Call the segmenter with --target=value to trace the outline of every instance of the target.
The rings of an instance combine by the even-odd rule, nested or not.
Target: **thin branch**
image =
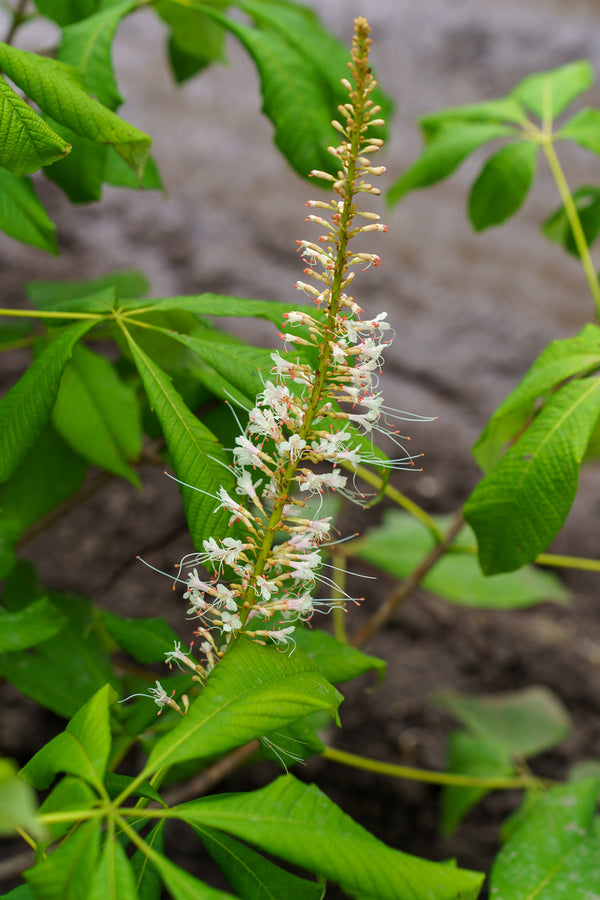
[[[259,751],[260,747],[258,740],[254,740],[232,751],[187,783],[167,791],[163,796],[164,801],[171,807],[205,794],[225,778],[240,767]]]
[[[400,605],[417,587],[430,570],[447,551],[464,525],[464,519],[460,510],[453,518],[440,543],[435,545],[399,587],[386,598],[375,613],[358,631],[352,638],[350,642],[353,646],[361,647],[369,641],[377,631],[384,627],[393,616]]]
[[[498,776],[473,776],[454,773],[433,771],[377,761],[351,753],[326,746],[320,757],[348,766],[404,779],[440,785],[448,785],[466,787],[475,787],[493,789],[502,789],[545,788],[555,783],[548,779],[542,779],[532,775]]]

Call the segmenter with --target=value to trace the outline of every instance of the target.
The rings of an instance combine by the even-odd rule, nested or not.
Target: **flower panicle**
[[[364,233],[388,231],[377,213],[359,210],[356,200],[361,193],[380,194],[370,181],[385,172],[385,166],[372,166],[368,155],[378,152],[384,142],[370,131],[383,123],[371,95],[377,84],[369,68],[370,30],[366,19],[356,19],[349,78],[341,80],[349,95],[333,125],[341,138],[339,145],[328,149],[339,165],[336,176],[314,169],[309,175],[330,182],[335,196],[330,200],[309,200],[307,221],[324,229],[316,241],[298,240],[306,279],[295,284],[318,308],[304,307],[284,315],[280,335],[286,350],[273,352],[271,373],[248,416],[248,423],[231,448],[235,496],[222,487],[213,496],[219,509],[229,511],[236,536],[204,540],[202,552],[188,554],[179,564],[177,581],[184,584],[189,616],[197,626],[202,665],[178,648],[168,654],[168,661],[192,670],[201,681],[239,635],[293,652],[295,627],[354,598],[313,599],[318,585],[333,586],[332,580],[324,573],[322,553],[332,541],[331,517],[320,514],[326,491],[331,491],[365,506],[367,498],[340,468],[356,468],[362,463],[413,469],[415,457],[406,451],[394,420],[419,418],[385,406],[378,384],[384,355],[394,336],[385,312],[368,319],[350,294],[357,272],[381,264],[379,255],[349,246]],[[371,441],[376,431],[392,439],[401,451],[391,461],[377,454]],[[203,578],[198,574],[199,565],[210,573]]]

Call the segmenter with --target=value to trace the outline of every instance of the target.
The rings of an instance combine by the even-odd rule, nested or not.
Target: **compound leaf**
[[[600,835],[595,817],[600,783],[596,778],[553,788],[537,800],[531,811],[518,822],[512,835],[495,860],[491,874],[491,895],[510,900],[556,900],[563,898],[591,900],[597,896],[600,877],[598,848]]]
[[[107,684],[118,687],[106,647],[106,642],[89,600],[79,595],[50,593],[49,599],[67,621],[66,625],[54,636],[28,650],[0,654],[0,673],[10,680],[18,690],[38,703],[64,717],[73,716],[90,697]]]
[[[12,652],[18,650],[23,650],[49,638],[61,630],[66,622],[65,618],[45,597],[35,601],[23,609],[10,613],[0,606],[0,652]]]
[[[59,251],[56,236],[56,228],[37,196],[31,180],[25,176],[18,178],[6,169],[0,167],[0,229],[13,238],[57,255]]]
[[[476,900],[484,875],[422,860],[387,847],[346,815],[315,786],[305,785],[289,775],[281,777],[265,788],[242,794],[214,796],[175,807],[171,813],[195,826],[207,825],[233,835],[290,863],[303,867],[337,883],[353,896],[376,897],[380,900],[397,900],[401,897],[434,897],[438,900],[456,900],[457,895],[466,900]]]
[[[558,134],[558,138],[563,139],[570,139],[584,148],[598,155],[600,154],[600,111],[594,108],[586,108],[575,114],[563,127]]]
[[[481,231],[492,226],[501,224],[517,212],[525,200],[535,175],[539,145],[531,141],[515,141],[504,147],[489,158],[472,186],[469,198],[469,218],[475,231]]]
[[[95,869],[99,851],[101,820],[96,818],[80,825],[70,837],[66,840],[49,856],[24,873],[25,878],[35,894],[36,900],[87,900],[89,891],[89,875]]]
[[[65,730],[42,747],[21,771],[21,775],[40,789],[48,787],[58,772],[64,772],[81,777],[98,790],[102,790],[102,784],[110,752],[111,740],[109,721],[109,705],[115,698],[115,693],[108,683],[95,693],[70,720]]]
[[[0,66],[12,80],[52,118],[77,133],[100,143],[111,144],[141,179],[144,170],[152,138],[120,118],[92,97],[85,89],[83,77],[77,69],[63,62],[0,43]]]
[[[140,452],[142,439],[140,411],[134,389],[121,381],[111,363],[104,357],[79,344],[74,349],[72,358],[65,370],[52,416],[54,426],[68,443],[84,458],[94,464],[139,486],[139,478],[127,461],[137,459]]]
[[[282,303],[262,300],[233,297],[208,293],[195,296],[189,296],[153,299],[144,301],[137,300],[130,302],[125,301],[122,305],[126,310],[137,313],[176,310],[188,311],[200,315],[208,315],[220,317],[254,317],[266,319],[280,327],[283,313],[297,310],[298,305],[291,303]]]
[[[35,442],[50,417],[62,375],[76,343],[97,321],[92,319],[63,328],[50,344],[31,365],[19,381],[0,401],[0,482],[5,481],[15,469]]]
[[[594,73],[592,67],[588,61],[583,60],[570,63],[550,71],[531,74],[524,79],[511,91],[511,96],[521,102],[542,120],[554,119],[561,114],[574,99],[589,88],[594,83]]]
[[[71,150],[70,144],[58,134],[22,99],[15,92],[1,76],[0,78],[0,127],[3,138],[0,148],[0,165],[17,176],[33,172],[66,156]]]
[[[112,43],[117,29],[122,19],[138,5],[138,0],[124,0],[66,27],[62,31],[62,39],[56,56],[59,60],[72,66],[82,74],[86,90],[93,95],[105,106],[114,111],[123,102],[116,84],[111,57]]]
[[[464,731],[453,731],[448,738],[447,763],[446,769],[449,773],[481,777],[495,777],[510,776],[514,769],[511,753],[504,743],[495,739],[472,735]],[[485,787],[448,785],[442,790],[440,826],[443,835],[448,836],[454,833],[464,817],[491,789]]]
[[[476,487],[464,507],[464,516],[477,535],[480,564],[486,575],[511,571],[531,562],[548,546],[558,533],[568,513],[576,493],[580,465],[600,412],[598,399],[600,378],[586,378],[570,382],[556,391],[530,426]]]
[[[547,397],[565,380],[577,375],[590,374],[600,366],[600,328],[590,322],[575,337],[551,342],[534,363],[519,384],[503,402],[490,419],[473,448],[473,455],[483,470],[487,472],[499,459],[506,444],[518,434],[535,412],[535,403],[540,398]]]
[[[582,228],[587,245],[591,247],[600,232],[600,187],[590,185],[579,188],[572,192],[572,196]],[[572,255],[579,257],[579,251],[575,242],[570,224],[565,212],[564,206],[559,206],[545,221],[541,227],[544,234],[547,238],[559,244]]]
[[[206,827],[195,826],[195,830],[201,839],[207,851],[241,900],[272,900],[276,897],[289,897],[295,900],[322,900],[325,887],[288,872],[266,859],[244,844],[222,832]]]
[[[515,129],[502,124],[474,121],[450,121],[444,123],[436,130],[420,156],[393,185],[387,195],[388,203],[394,204],[410,191],[431,185],[447,177],[472,153],[487,142],[500,138],[515,136]]]
[[[182,497],[191,535],[196,547],[202,547],[202,540],[211,536],[218,537],[227,530],[230,513],[221,508],[215,509],[215,485],[221,485],[225,490],[234,491],[235,482],[227,467],[229,461],[217,439],[191,412],[159,366],[144,353],[128,332],[127,339],[151,406],[159,419],[177,476],[188,485],[181,485]]]
[[[532,686],[520,691],[491,695],[470,695],[451,692],[436,695],[435,702],[447,709],[468,728],[475,737],[493,741],[506,747],[512,755],[519,757],[529,757],[555,747],[568,735],[571,726],[567,712],[558,698],[548,688],[541,686]]]
[[[326,148],[335,141],[336,134],[331,125],[331,108],[318,70],[313,63],[313,50],[309,43],[304,43],[301,52],[274,29],[252,28],[222,14],[206,4],[193,4],[232,33],[251,55],[260,76],[264,112],[275,126],[274,142],[296,172],[303,178],[313,169],[336,171],[336,166]]]
[[[134,871],[121,843],[113,837],[107,840],[97,868],[91,879],[91,886],[88,900],[137,900],[138,896]]]
[[[192,758],[204,758],[220,754],[319,710],[325,710],[337,720],[337,709],[342,697],[323,677],[315,666],[297,649],[291,656],[272,647],[263,647],[242,637],[227,653],[210,674],[203,692],[191,705],[187,716],[155,744],[144,774],[149,775],[166,765]]]
[[[455,604],[489,609],[522,608],[547,600],[566,602],[568,594],[555,574],[526,566],[518,572],[489,576],[483,576],[475,554],[476,540],[470,528],[464,527],[450,549],[421,582],[425,589]],[[434,546],[434,541],[429,531],[408,514],[398,511],[389,511],[385,514],[383,525],[370,531],[356,545],[354,552],[358,556],[397,578],[405,578],[413,571],[416,562],[424,558]],[[449,518],[436,516],[435,521],[443,531],[448,526]]]

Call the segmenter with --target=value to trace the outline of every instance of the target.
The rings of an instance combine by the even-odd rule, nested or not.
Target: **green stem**
[[[460,510],[451,520],[441,542],[434,546],[395,591],[384,600],[376,611],[352,638],[351,644],[356,647],[362,647],[378,631],[386,625],[402,602],[416,589],[422,580],[453,543],[465,523]]]
[[[545,553],[541,553],[532,561],[536,565],[563,568],[568,568],[586,571],[600,572],[600,560],[564,555]],[[462,545],[459,547],[453,548],[453,552],[458,552],[472,555],[476,555],[478,550],[476,546],[468,546]]]
[[[27,310],[0,309],[0,316],[11,317],[61,319],[94,319],[101,320],[107,317],[104,314],[79,312],[68,313],[70,312]]]
[[[553,783],[549,780],[537,778],[530,775],[490,777],[481,777],[426,770],[417,768],[381,762],[326,746],[321,754],[322,757],[343,765],[404,779],[440,785],[497,789],[544,788]]]
[[[589,571],[600,572],[600,560],[585,558],[580,558],[555,554],[541,553],[534,561],[536,564],[555,567],[560,567],[578,569],[584,571]]]
[[[431,516],[417,504],[411,500],[396,488],[388,484],[383,488],[383,479],[374,472],[362,465],[355,466],[346,462],[341,462],[340,466],[355,473],[358,477],[377,489],[382,490],[384,495],[416,518],[429,529],[437,544],[443,540],[443,534]]]
[[[542,144],[544,152],[564,206],[565,211],[589,286],[597,314],[600,318],[600,286],[590,254],[588,246],[577,210],[565,176],[551,140],[545,140]]]

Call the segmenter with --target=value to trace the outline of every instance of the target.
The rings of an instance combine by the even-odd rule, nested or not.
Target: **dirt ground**
[[[294,240],[305,236],[304,203],[312,189],[289,171],[272,146],[270,124],[260,117],[255,71],[239,49],[231,45],[231,66],[213,68],[179,91],[170,82],[162,51],[163,29],[148,10],[123,23],[115,50],[118,78],[128,102],[121,114],[151,134],[169,196],[108,191],[101,205],[71,208],[54,187],[41,180],[40,190],[58,224],[61,256],[56,260],[0,237],[4,305],[21,305],[27,278],[91,278],[119,268],[138,267],[148,274],[156,297],[210,291],[290,301],[298,271]],[[540,237],[538,225],[557,204],[556,192],[543,165],[531,198],[512,223],[478,236],[471,234],[464,211],[467,191],[482,155],[443,185],[410,196],[386,217],[391,232],[382,239],[383,269],[365,275],[356,297],[370,313],[387,309],[397,334],[382,384],[396,406],[440,417],[438,422],[413,429],[413,443],[425,452],[425,473],[396,477],[396,483],[433,513],[455,511],[479,478],[469,448],[491,413],[550,339],[574,335],[593,314],[578,265]],[[543,683],[556,692],[572,715],[573,732],[560,748],[534,761],[537,773],[563,779],[573,763],[600,753],[600,624],[597,577],[564,574],[574,599],[570,607],[543,606],[516,612],[487,612],[453,607],[420,591],[409,597],[394,622],[365,649],[389,661],[387,677],[378,691],[365,694],[371,679],[345,687],[341,732],[332,730],[328,738],[335,746],[384,760],[436,769],[443,768],[445,738],[454,723],[429,701],[441,689],[492,693]],[[495,4],[450,0],[321,0],[314,4],[334,32],[348,42],[355,14],[367,14],[373,27],[375,65],[382,85],[398,103],[387,159],[389,186],[420,150],[415,117],[433,109],[502,95],[528,72],[587,57],[600,73],[600,14],[593,2],[549,0]],[[163,615],[179,630],[184,607],[163,583],[134,561],[138,554],[165,568],[190,549],[178,493],[154,469],[142,470],[143,492],[114,482],[23,549],[50,587],[82,591],[102,606],[130,615]],[[454,838],[442,841],[436,828],[438,789],[357,772],[317,759],[296,773],[313,781],[360,822],[392,846],[433,860],[456,856],[460,865],[487,871],[497,848],[498,825],[518,799],[514,793],[494,794],[472,813]],[[4,753],[24,760],[63,724],[1,685],[0,745]],[[580,494],[554,551],[597,557],[600,476],[597,468],[583,472]],[[599,159],[567,150],[566,167],[571,186],[599,182]],[[232,776],[219,789],[236,790],[271,779],[275,767],[268,763]],[[379,577],[350,625],[356,629],[394,583]],[[12,384],[24,362],[21,354],[1,358],[3,383]],[[35,26],[23,31],[23,46],[38,48],[39,35]],[[380,521],[379,507],[359,522],[362,530]],[[179,845],[179,863],[193,862],[194,848]],[[600,106],[600,92],[594,87],[586,101]],[[273,343],[274,334],[261,331],[256,340]]]

